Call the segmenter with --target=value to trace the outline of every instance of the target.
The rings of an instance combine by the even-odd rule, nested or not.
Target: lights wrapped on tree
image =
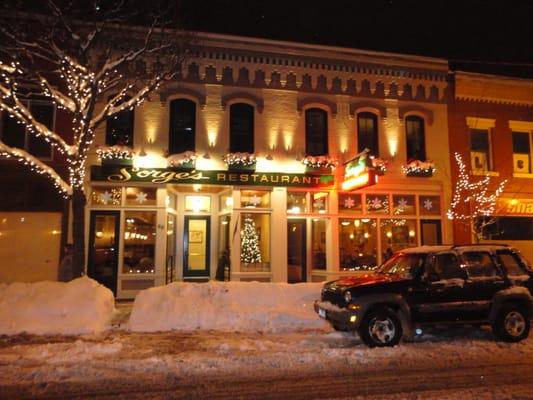
[[[241,233],[241,262],[248,263],[261,263],[262,261],[260,249],[259,244],[259,238],[255,226],[253,219],[249,217],[244,217],[244,225],[243,229]]]
[[[459,153],[455,153],[454,155],[459,171],[459,176],[454,188],[454,192],[450,206],[447,212],[447,217],[452,220],[468,222],[473,233],[478,241],[483,238],[483,232],[485,227],[495,222],[493,219],[485,219],[482,221],[477,221],[481,217],[490,217],[494,214],[497,200],[503,191],[508,181],[506,180],[501,181],[493,192],[489,194],[489,186],[491,182],[491,177],[487,175],[476,182],[471,182],[464,163]]]

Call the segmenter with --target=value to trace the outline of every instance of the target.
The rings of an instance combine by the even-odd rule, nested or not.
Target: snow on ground
[[[139,293],[135,300],[128,327],[134,332],[146,332],[165,331],[174,329],[183,331],[204,330],[251,332],[286,332],[310,329],[325,329],[328,323],[318,318],[313,309],[314,300],[319,299],[322,283],[291,284],[280,283],[238,282],[217,282],[211,281],[207,283],[193,283],[177,282],[164,286],[150,288]]]
[[[43,335],[48,334],[76,334],[100,332],[107,329],[114,312],[114,300],[112,292],[95,281],[86,277],[82,277],[67,283],[46,281],[33,283],[15,283],[0,286],[0,334],[9,335],[21,333],[27,333]]]

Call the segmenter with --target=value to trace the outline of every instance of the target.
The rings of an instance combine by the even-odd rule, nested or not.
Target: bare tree
[[[454,154],[459,173],[459,177],[455,185],[454,192],[450,206],[447,212],[448,219],[459,221],[467,224],[477,243],[484,238],[484,234],[487,227],[495,223],[495,218],[494,216],[497,200],[503,191],[508,180],[499,181],[498,187],[494,190],[488,190],[491,183],[491,178],[488,174],[475,182],[470,181],[470,177],[466,171],[466,167],[459,153]]]
[[[140,104],[166,80],[172,79],[179,73],[192,38],[175,28],[163,12],[140,16],[132,14],[123,1],[108,2],[104,10],[98,1],[91,2],[84,10],[74,9],[68,4],[63,6],[51,0],[47,4],[47,13],[4,13],[0,39],[0,111],[7,113],[25,128],[27,134],[43,139],[65,158],[68,168],[68,176],[64,176],[25,150],[0,141],[0,155],[17,160],[35,172],[49,177],[60,193],[71,199],[73,214],[72,224],[73,238],[73,268],[75,277],[81,275],[85,266],[84,227],[84,212],[86,201],[84,185],[88,154],[93,144],[96,129],[108,119],[125,110],[131,110]],[[72,122],[72,140],[65,140],[61,134],[41,123],[24,100],[29,90],[34,95],[46,96],[60,110],[68,115]],[[142,25],[131,25],[132,17],[136,23],[150,21]]]

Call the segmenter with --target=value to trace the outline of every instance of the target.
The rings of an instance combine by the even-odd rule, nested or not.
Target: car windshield
[[[413,278],[413,273],[421,267],[425,261],[427,254],[417,253],[398,253],[392,257],[379,267],[377,271],[384,274],[392,274],[401,276],[403,278]]]

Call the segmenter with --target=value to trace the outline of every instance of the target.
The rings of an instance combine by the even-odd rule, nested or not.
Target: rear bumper
[[[317,301],[314,302],[314,310],[320,317],[324,318],[334,326],[337,330],[350,331],[357,330],[361,321],[361,317],[357,311],[342,309],[328,302]]]

